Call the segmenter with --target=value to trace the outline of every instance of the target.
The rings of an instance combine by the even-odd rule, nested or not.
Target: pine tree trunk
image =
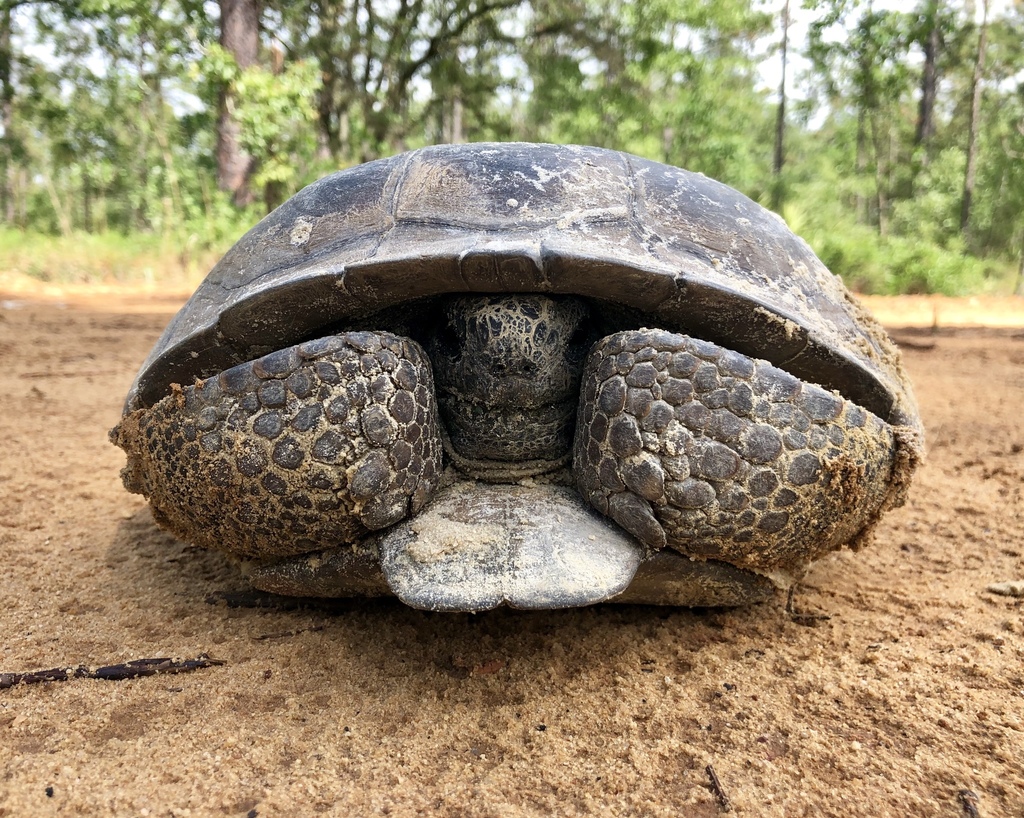
[[[1019,262],[1015,294],[1019,296],[1024,296],[1024,229],[1021,229],[1020,236]]]
[[[983,18],[979,35],[977,52],[972,83],[972,98],[968,136],[966,166],[961,207],[961,233],[966,235],[969,227],[973,194],[976,180],[978,147],[977,146],[981,112],[982,82],[985,63],[987,36],[989,0],[982,0]]]
[[[784,200],[782,180],[782,170],[784,162],[784,146],[785,124],[786,92],[787,56],[788,48],[788,32],[790,21],[790,0],[785,0],[782,15],[782,23],[783,33],[781,45],[781,75],[779,91],[779,102],[777,112],[773,173],[774,181],[772,195],[772,209],[778,212],[781,208]]]
[[[318,142],[318,159],[323,162],[341,163],[343,156],[342,146],[348,142],[341,134],[345,114],[343,109],[339,108],[339,90],[343,83],[336,64],[337,56],[332,49],[316,47],[313,51],[319,62],[321,80],[317,98],[318,123],[319,127]],[[337,42],[341,12],[332,2],[321,2],[317,19],[321,41],[328,43]]]
[[[463,121],[463,103],[459,92],[457,91],[452,100],[452,109],[451,142],[455,144],[460,144],[464,142]]]
[[[866,128],[865,123],[866,115],[862,104],[858,111],[856,141],[856,162],[857,179],[856,208],[857,222],[861,224],[867,224],[869,220],[867,199],[861,191],[860,186],[867,169]]]
[[[242,207],[255,200],[249,184],[254,162],[253,158],[241,147],[239,126],[233,115],[234,99],[231,88],[224,88],[221,94],[217,134],[218,185],[220,189],[232,194],[235,204]],[[258,50],[260,14],[258,0],[219,0],[221,19],[220,43],[234,58],[239,68],[243,70],[256,63]]]
[[[12,10],[9,4],[3,3],[0,12],[0,126],[3,130],[3,137],[0,141],[0,217],[9,225],[15,224],[15,200],[13,186],[14,169],[12,144],[13,136],[13,87],[11,78],[12,56]]]
[[[921,81],[921,93],[915,139],[915,145],[925,148],[922,157],[922,164],[927,165],[929,159],[927,148],[935,129],[934,122],[934,111],[937,93],[937,61],[941,44],[938,14],[938,0],[930,0],[927,9],[927,17],[930,28],[923,44],[924,58]]]
[[[877,114],[873,114],[870,119],[871,137],[874,158],[875,172],[875,201],[877,212],[877,226],[880,237],[888,236],[888,213],[889,205],[886,172],[883,166],[883,155],[881,139],[877,119]]]

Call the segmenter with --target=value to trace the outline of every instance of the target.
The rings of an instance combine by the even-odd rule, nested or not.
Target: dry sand
[[[428,614],[388,602],[235,609],[214,595],[245,588],[229,561],[176,541],[156,528],[141,498],[124,493],[118,475],[124,456],[106,441],[133,374],[179,301],[131,292],[21,292],[7,293],[0,317],[0,671],[109,664],[147,657],[210,654],[226,663],[190,674],[117,681],[78,680],[0,689],[0,816],[553,815],[715,816],[723,812],[704,769],[712,763],[736,816],[1022,816],[1024,810],[1024,599],[989,593],[989,584],[1024,577],[1024,309],[1012,298],[991,308],[1021,317],[998,330],[953,330],[945,301],[939,330],[898,330],[928,430],[928,458],[906,507],[888,516],[869,550],[833,555],[813,568],[796,596],[797,608],[830,616],[804,620],[787,615],[783,597],[748,609],[695,611],[613,606],[549,613]],[[897,302],[880,302],[886,321],[901,325]]]

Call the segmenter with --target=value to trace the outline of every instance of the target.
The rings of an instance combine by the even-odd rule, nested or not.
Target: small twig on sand
[[[958,798],[961,805],[963,815],[966,818],[980,818],[980,814],[978,810],[978,803],[979,799],[976,793],[967,789],[961,789],[958,793]]]
[[[33,371],[20,373],[19,377],[25,379],[50,379],[54,378],[107,377],[116,374],[114,371],[92,370],[82,370],[80,371],[65,371],[49,372]]]
[[[1015,581],[1001,582],[988,585],[985,589],[989,592],[1005,596],[1018,597],[1024,597],[1024,580],[1017,580]]]
[[[799,623],[807,623],[821,621],[826,621],[832,618],[830,614],[808,613],[795,611],[794,602],[795,591],[800,582],[794,582],[788,589],[785,611],[793,620]]]
[[[242,591],[221,591],[208,595],[205,599],[206,604],[213,605],[225,605],[230,608],[264,609],[262,608],[290,611],[302,607],[299,601],[290,597],[281,597],[257,591],[244,590]]]
[[[712,790],[716,797],[723,812],[729,812],[731,809],[731,804],[711,763],[705,766],[705,771],[710,781]]]
[[[0,673],[0,689],[7,689],[20,684],[30,684],[59,681],[66,681],[79,678],[118,681],[159,674],[177,674],[225,664],[223,660],[212,659],[207,654],[200,654],[197,658],[181,660],[169,658],[152,658],[136,660],[120,664],[92,668],[82,665],[75,667],[55,668],[46,670],[20,673]]]
[[[913,340],[903,335],[892,334],[892,336],[899,347],[910,349],[917,351],[932,351],[936,346],[935,340],[927,341],[919,341]]]

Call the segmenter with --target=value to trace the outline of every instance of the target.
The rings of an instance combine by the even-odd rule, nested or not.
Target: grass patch
[[[144,234],[126,235],[118,233],[89,234],[85,233],[64,236],[0,229],[0,257],[4,271],[24,275],[47,283],[144,283],[197,284],[232,244],[234,239],[223,240],[220,246],[213,246],[196,235],[162,235]]]
[[[1014,265],[1006,260],[980,258],[966,254],[956,247],[945,248],[922,239],[898,236],[880,237],[873,228],[860,225],[845,225],[835,229],[813,228],[805,232],[805,238],[819,257],[832,272],[841,276],[848,287],[855,292],[874,295],[933,294],[956,296],[983,294],[1011,294],[1015,275]]]

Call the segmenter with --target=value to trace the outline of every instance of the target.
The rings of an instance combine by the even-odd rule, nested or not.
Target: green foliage
[[[1015,240],[1019,252],[1024,252],[1024,81],[1013,98],[999,100],[998,110],[990,110],[990,126],[983,135],[978,188],[972,212],[972,228],[968,241],[975,252],[998,251],[1004,245],[1008,236]]]
[[[236,79],[235,88],[238,99],[237,117],[242,129],[242,143],[246,150],[258,160],[254,183],[260,186],[275,183],[294,191],[301,176],[296,158],[312,159],[315,151],[315,112],[313,104],[317,71],[312,63],[297,62],[288,65],[279,75],[260,68],[248,68]]]
[[[306,0],[278,6],[279,35],[288,50],[317,65],[316,106],[321,149],[338,165],[343,166],[389,154],[410,146],[459,137],[477,139],[495,135],[507,136],[507,111],[496,117],[493,104],[499,91],[509,91],[503,76],[503,61],[515,59],[517,42],[504,31],[516,24],[516,13],[526,5],[525,0],[451,0],[447,2],[366,2],[357,11],[346,0]]]
[[[854,0],[812,0],[803,101],[789,99],[785,167],[772,175],[775,103],[759,85],[758,64],[777,58],[768,44],[779,40],[776,4],[745,0],[457,0],[451,2],[314,0],[263,3],[258,64],[243,71],[218,43],[217,7],[194,0],[23,0],[0,8],[0,226],[0,251],[7,267],[50,278],[190,275],[276,203],[330,170],[439,141],[520,140],[587,143],[619,149],[707,173],[766,203],[782,191],[785,217],[834,270],[863,292],[960,292],[999,287],[1024,247],[1024,6],[1012,3],[990,19],[977,171],[969,231],[960,230],[971,83],[979,30],[961,5],[945,0],[923,0],[897,11]],[[218,132],[224,99],[242,148],[255,160],[247,183],[261,201],[242,208],[218,188]],[[937,41],[934,130],[923,140],[918,126],[924,55]],[[52,239],[33,255],[23,242]]]
[[[313,63],[300,61],[287,64],[279,73],[256,66],[240,71],[232,56],[219,44],[214,43],[207,46],[193,73],[207,99],[215,98],[220,88],[226,86],[231,87],[235,118],[241,129],[240,137],[243,148],[257,161],[253,182],[256,186],[279,185],[286,194],[294,193],[307,180],[304,171],[312,163],[316,148],[315,131],[316,112],[314,105],[318,71]]]
[[[874,226],[856,223],[854,213],[844,200],[852,201],[865,187],[822,158],[807,177],[797,183],[782,213],[789,227],[804,238],[827,267],[856,292],[887,295],[903,293],[959,295],[1008,287],[1004,264],[964,254],[959,232],[959,185],[962,179],[963,154],[952,150],[934,162],[922,179],[932,183],[918,199],[898,202],[893,220],[893,234],[882,238]]]
[[[834,227],[829,231],[813,229],[806,237],[820,259],[854,291],[869,294],[895,295],[900,293],[962,295],[984,291],[998,269],[997,265],[915,238],[892,237],[882,238],[868,226],[848,224]]]
[[[563,4],[539,5],[536,29],[558,31],[557,36],[537,40],[526,58],[533,91],[528,111],[527,136],[532,139],[593,144],[621,149],[693,169],[748,190],[764,185],[770,146],[750,137],[770,134],[770,114],[752,85],[756,66],[749,45],[768,31],[769,19],[747,0],[727,0],[717,3],[652,0],[642,3],[625,0],[588,0],[573,7],[574,20],[567,24]]]
[[[964,153],[960,148],[949,148],[943,151],[918,174],[915,181],[915,193],[913,197],[897,201],[893,206],[891,228],[894,234],[907,237],[913,237],[941,248],[962,253],[964,243],[960,231],[960,212],[963,180],[966,161]]]

